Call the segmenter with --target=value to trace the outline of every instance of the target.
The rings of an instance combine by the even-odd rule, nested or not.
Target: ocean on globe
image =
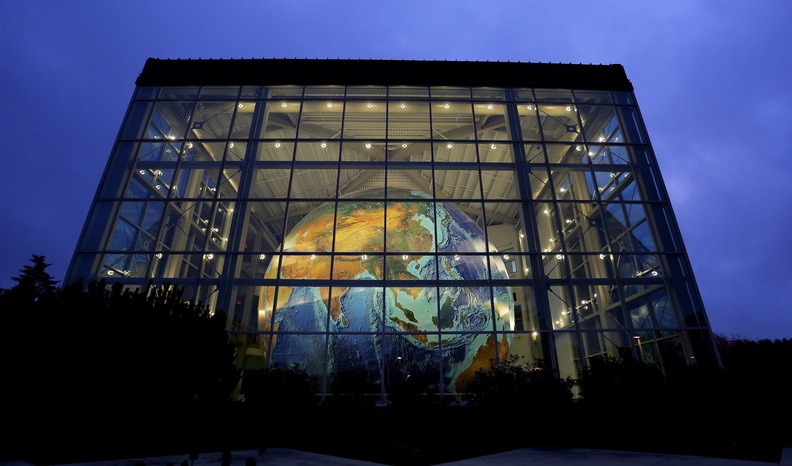
[[[355,381],[377,387],[384,381],[387,390],[398,390],[407,384],[428,391],[460,392],[479,369],[488,368],[493,358],[507,356],[511,342],[510,334],[496,332],[514,329],[514,303],[510,287],[488,287],[485,281],[509,278],[500,255],[488,255],[484,232],[464,212],[449,203],[429,201],[430,196],[418,191],[388,189],[388,201],[382,201],[385,190],[372,188],[339,198],[336,216],[335,202],[324,203],[301,220],[285,237],[281,255],[272,258],[264,278],[281,279],[278,286],[263,286],[259,306],[259,330],[275,332],[262,338],[269,363],[287,367],[295,364],[317,378],[327,373],[330,387],[344,387]],[[312,285],[311,280],[324,280],[323,286]],[[333,288],[327,286],[332,276]]]

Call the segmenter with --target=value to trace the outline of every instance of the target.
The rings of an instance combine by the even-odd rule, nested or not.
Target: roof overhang
[[[391,60],[325,59],[165,59],[149,58],[135,84],[142,86],[241,85],[373,85],[442,86],[521,88],[521,87],[632,91],[633,87],[621,65],[565,64],[510,62]]]

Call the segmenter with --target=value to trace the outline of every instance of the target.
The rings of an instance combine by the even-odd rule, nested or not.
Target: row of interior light
[[[568,105],[564,109],[568,112],[576,111],[575,107]],[[527,105],[526,108],[528,110],[534,110],[539,108],[534,105]],[[405,109],[408,106],[404,103],[400,103],[399,108]],[[451,107],[450,103],[443,104],[443,108],[448,109]],[[329,108],[331,108],[335,105],[331,102],[329,102],[325,105]],[[494,105],[488,104],[486,108],[490,110],[494,109]],[[281,107],[285,108],[289,105],[285,102],[281,102]],[[373,108],[374,104],[369,102],[366,106],[369,108]],[[242,108],[242,104],[240,102],[239,107]]]
[[[372,143],[366,141],[365,146],[367,149],[372,147]],[[319,145],[323,148],[327,148],[327,143],[324,141]],[[275,142],[274,146],[277,148],[281,147],[281,143],[279,142]],[[497,145],[493,143],[493,144],[490,145],[490,149],[497,149]],[[450,149],[450,148],[454,148],[452,143],[448,143],[446,147]],[[407,148],[408,144],[403,142],[402,147],[403,148]]]

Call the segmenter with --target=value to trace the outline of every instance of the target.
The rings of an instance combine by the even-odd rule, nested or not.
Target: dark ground
[[[647,401],[646,406],[592,407],[579,403],[560,411],[551,412],[534,409],[481,409],[473,407],[444,407],[428,406],[411,408],[331,407],[292,411],[276,411],[239,405],[218,409],[109,410],[100,414],[71,409],[33,414],[4,437],[2,458],[20,458],[39,464],[48,464],[186,453],[283,447],[388,464],[429,465],[533,446],[553,446],[667,453],[778,462],[782,447],[789,444],[789,431],[770,422],[781,413],[741,411],[727,407],[717,412],[704,408],[690,410],[689,406],[664,407],[661,411]]]

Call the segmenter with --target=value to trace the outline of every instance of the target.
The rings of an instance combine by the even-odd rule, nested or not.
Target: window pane
[[[570,104],[564,105],[551,105],[545,104],[539,106],[539,116],[544,140],[550,142],[576,142],[581,139],[580,128],[577,118],[577,114],[575,106]]]
[[[264,109],[261,126],[259,132],[259,138],[282,139],[291,139],[296,137],[296,130],[298,118],[300,113],[301,105],[300,101],[287,101],[285,100],[280,102],[276,101],[267,103]]]
[[[511,144],[486,143],[488,144],[479,144],[479,155],[482,163],[514,163],[513,145]]]
[[[343,101],[326,101],[306,101],[303,106],[302,113],[300,117],[299,138],[304,139],[338,139],[341,135],[343,111],[344,106]]]
[[[189,124],[193,109],[195,103],[189,102],[157,102],[151,117],[149,125],[144,138],[149,139],[169,139],[171,140],[184,138]]]
[[[475,135],[473,117],[471,104],[467,102],[441,101],[432,104],[432,129],[435,138],[449,140],[470,140],[475,139]]]
[[[225,100],[236,99],[239,92],[239,86],[205,86],[201,89],[200,98],[206,100]]]
[[[332,199],[336,197],[336,193],[338,170],[337,168],[316,167],[312,168],[300,168],[303,166],[298,166],[293,170],[290,197],[295,198],[309,198]]]
[[[344,118],[344,138],[349,139],[385,139],[386,135],[387,101],[378,101],[362,100],[360,101],[352,101],[347,103]]]
[[[506,117],[506,106],[502,104],[486,103],[475,103],[474,110],[476,121],[477,135],[479,140],[510,140],[513,138],[510,126],[507,122]]]
[[[294,153],[294,143],[290,141],[283,142],[277,141],[275,142],[262,142],[257,144],[257,151],[256,160],[265,161],[291,161]]]
[[[190,127],[191,131],[188,137],[196,139],[223,139],[228,137],[229,131],[236,106],[236,102],[220,102],[204,101],[198,103],[193,115],[192,122]]]
[[[403,100],[403,101],[396,100],[388,102],[388,138],[397,140],[426,139],[430,137],[430,111],[428,102]]]

